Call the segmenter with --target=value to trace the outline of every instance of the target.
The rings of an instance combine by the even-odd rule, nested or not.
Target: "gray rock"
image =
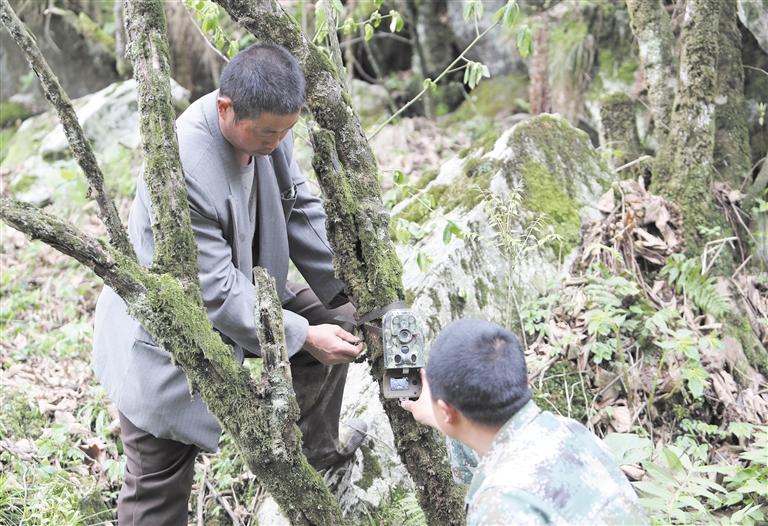
[[[768,0],[738,0],[738,15],[741,22],[754,36],[757,41],[764,52],[768,53]]]
[[[414,298],[413,307],[425,320],[431,337],[448,322],[459,317],[474,316],[492,320],[519,329],[517,306],[563,276],[580,236],[580,223],[599,216],[593,205],[602,192],[602,185],[614,179],[612,174],[585,134],[557,116],[540,115],[514,125],[498,139],[492,151],[480,157],[454,158],[443,164],[437,177],[414,197],[399,204],[393,211],[393,222],[417,218],[425,235],[417,241],[398,247],[398,254],[404,264],[404,284]],[[539,231],[535,235],[540,241],[552,234],[562,236],[563,242],[536,243],[530,236],[532,221],[537,221]],[[453,235],[446,241],[444,233],[450,221],[463,232],[463,236]],[[427,271],[422,271],[418,264],[419,254],[431,259]],[[419,215],[421,203],[435,203],[433,209]]]
[[[516,74],[527,72],[527,68],[517,49],[515,32],[497,26],[478,42],[473,47],[467,54],[467,58],[484,63],[489,69],[491,75]],[[463,14],[465,2],[447,1],[447,10],[448,24],[455,36],[458,47],[463,50],[474,40],[478,33],[481,33],[493,23],[493,16],[495,12],[506,4],[506,0],[487,0],[483,2],[484,12],[482,19],[478,21],[477,29],[473,21],[464,21]]]
[[[104,175],[107,186],[126,196],[131,194],[135,177],[141,166],[140,142],[135,81],[131,80],[113,84],[93,94],[74,100],[73,105],[86,137],[91,144]],[[8,145],[8,152],[0,167],[11,174],[10,188],[18,199],[36,203],[50,202],[52,189],[57,188],[76,191],[82,200],[85,190],[85,181],[76,162],[72,157],[63,129],[54,111],[49,111],[27,119],[22,123]],[[172,96],[176,105],[183,106],[190,94],[172,80]]]

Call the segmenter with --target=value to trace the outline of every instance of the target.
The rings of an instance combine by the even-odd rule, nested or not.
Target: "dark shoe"
[[[332,453],[317,459],[310,459],[309,462],[318,472],[332,467],[337,467],[347,461],[354,456],[355,452],[362,444],[367,432],[367,423],[361,419],[354,418],[347,421],[345,425],[352,430],[345,444]]]

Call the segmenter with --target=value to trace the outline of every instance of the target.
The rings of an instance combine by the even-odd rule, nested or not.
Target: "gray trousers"
[[[200,448],[172,440],[158,438],[136,427],[121,413],[121,435],[127,460],[124,482],[118,498],[117,510],[119,526],[186,526],[188,522],[188,503],[194,476],[194,462]],[[291,358],[292,381],[300,409],[299,426],[302,432],[304,453],[310,461],[317,461],[335,453],[338,445],[338,428],[343,391],[347,373],[348,365],[324,366],[303,349]],[[332,310],[326,309],[308,286],[288,283],[288,288],[297,296],[284,304],[284,308],[304,316],[312,326],[327,323],[341,324],[333,319],[337,316],[354,317],[354,307],[349,303]]]

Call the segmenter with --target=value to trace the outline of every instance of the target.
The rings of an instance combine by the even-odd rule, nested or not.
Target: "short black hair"
[[[305,96],[305,79],[302,71],[296,60],[284,47],[273,44],[255,44],[238,53],[223,69],[220,78],[219,95],[229,97],[232,101],[236,120],[257,118],[263,111],[279,115],[286,115],[299,112],[304,104]]]
[[[456,408],[466,417],[480,424],[493,425],[502,425],[527,403],[531,398],[524,355],[517,338],[512,332],[494,323],[475,319],[464,319],[452,323],[442,330],[433,344],[429,356],[426,371],[433,399],[441,399]]]

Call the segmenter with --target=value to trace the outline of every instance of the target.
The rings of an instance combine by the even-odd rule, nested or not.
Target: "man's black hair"
[[[527,372],[524,355],[517,338],[511,332],[496,324],[487,321],[472,319],[463,319],[448,325],[438,336],[432,346],[426,368],[427,377],[434,400],[443,400],[457,409],[466,417],[478,423],[497,426],[503,424],[531,399],[531,391],[528,385]]]
[[[279,115],[286,115],[299,112],[304,103],[305,91],[305,79],[302,71],[295,59],[284,47],[272,44],[255,44],[239,52],[224,68],[221,74],[219,94],[228,97],[232,100],[236,120],[257,118],[263,111]]]

